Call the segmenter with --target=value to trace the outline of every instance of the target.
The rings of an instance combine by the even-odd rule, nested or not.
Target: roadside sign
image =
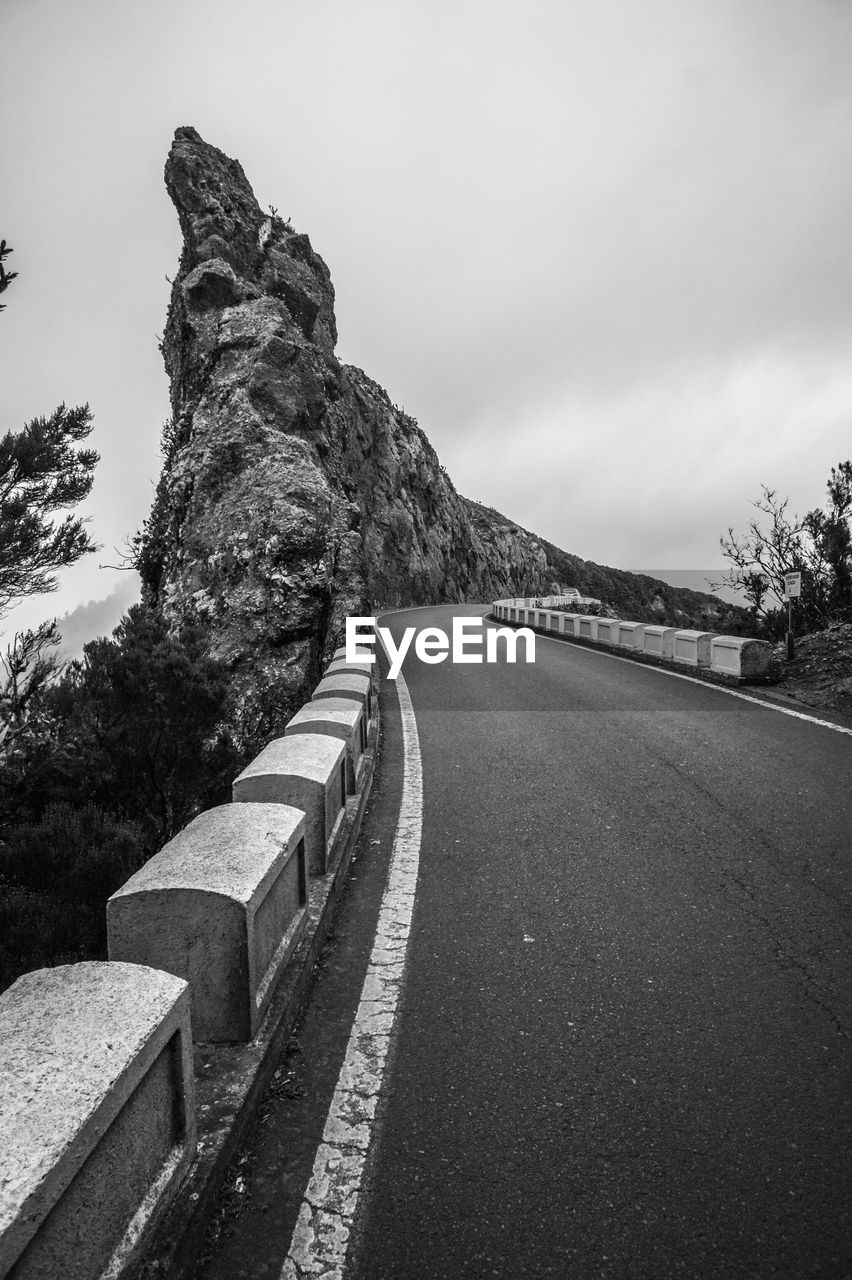
[[[789,572],[784,574],[785,591],[785,598],[789,599],[801,597],[801,571],[795,572]]]

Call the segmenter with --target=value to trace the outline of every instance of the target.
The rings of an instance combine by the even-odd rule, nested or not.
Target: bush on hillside
[[[141,605],[132,607],[110,639],[94,640],[52,685],[39,691],[0,760],[0,883],[4,890],[0,916],[0,974],[3,986],[30,967],[104,956],[106,899],[146,860],[202,810],[229,799],[231,782],[242,763],[225,723],[228,709],[228,672],[204,653],[203,635],[193,630],[172,636],[157,613]]]

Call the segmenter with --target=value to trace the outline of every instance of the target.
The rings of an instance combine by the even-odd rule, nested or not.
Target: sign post
[[[792,599],[801,597],[801,571],[784,573],[785,596],[788,606],[788,625],[786,639],[786,656],[788,661],[792,660],[795,654],[792,616]]]

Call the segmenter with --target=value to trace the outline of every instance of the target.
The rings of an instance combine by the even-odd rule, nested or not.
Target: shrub
[[[0,934],[0,979],[4,985],[29,968],[105,955],[105,904],[108,897],[147,859],[203,809],[229,799],[231,782],[242,763],[225,722],[228,703],[228,675],[220,663],[205,656],[203,635],[195,630],[172,636],[159,614],[143,606],[134,606],[110,638],[95,640],[52,686],[38,689],[0,759]]]

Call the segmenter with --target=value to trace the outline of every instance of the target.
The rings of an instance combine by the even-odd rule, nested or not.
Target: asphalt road
[[[403,667],[416,714],[423,763],[424,827],[413,925],[388,1074],[347,1264],[347,1280],[466,1280],[523,1278],[826,1277],[852,1277],[852,1088],[849,864],[852,853],[852,738],[703,686],[541,636],[534,665],[424,666],[411,655]],[[317,987],[321,1012],[309,1011],[291,1076],[308,1100],[268,1110],[246,1162],[251,1204],[218,1244],[204,1277],[278,1274],[310,1162],[363,973],[398,794],[393,688],[385,681],[382,695],[390,736],[378,779],[380,792],[364,832],[363,880],[347,897],[330,975]],[[450,627],[451,608],[400,613],[385,624]],[[311,1078],[306,1061],[322,1063],[328,1081]]]

